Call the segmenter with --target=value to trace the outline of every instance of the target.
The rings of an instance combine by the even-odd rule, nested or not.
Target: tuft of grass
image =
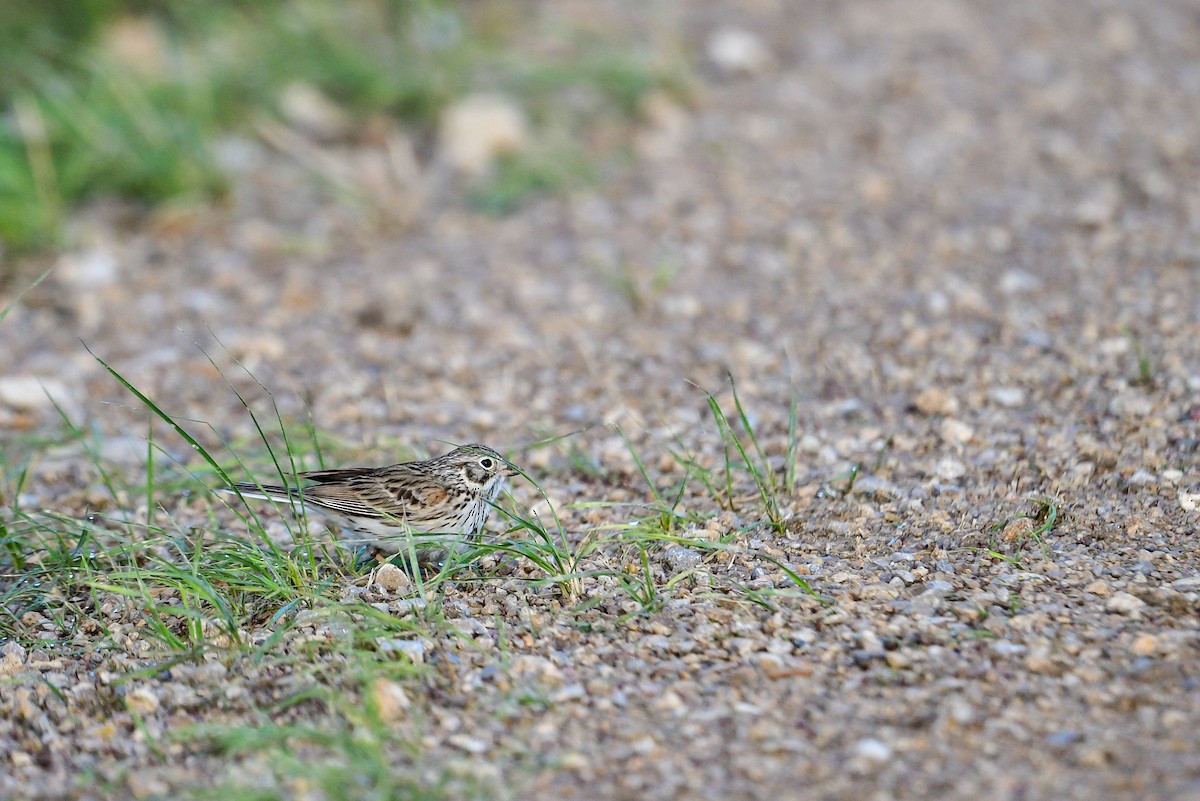
[[[656,300],[664,295],[678,272],[678,263],[665,259],[657,264],[647,277],[643,276],[644,271],[639,269],[627,261],[622,261],[619,269],[613,274],[605,276],[607,281],[626,302],[635,313],[641,313],[651,308]]]
[[[593,183],[597,176],[594,168],[581,150],[571,144],[563,144],[544,152],[536,151],[513,154],[499,159],[490,175],[482,179],[469,193],[470,205],[477,211],[496,216],[506,215],[518,208],[523,201],[535,194],[554,193],[579,188]]]
[[[723,497],[730,510],[736,509],[738,498],[735,487],[737,475],[744,474],[750,477],[769,527],[780,535],[786,532],[786,520],[777,498],[781,488],[780,479],[764,452],[747,413],[737,393],[736,385],[731,374],[729,378],[734,406],[734,416],[727,415],[713,394],[704,389],[708,406],[716,424],[722,441],[724,457],[723,474]],[[741,437],[734,428],[741,428]]]
[[[1135,377],[1130,380],[1133,385],[1149,388],[1155,387],[1155,367],[1149,354],[1142,342],[1130,328],[1126,327],[1124,331],[1126,337],[1130,342],[1135,352],[1137,365]]]
[[[982,551],[992,558],[1004,561],[1019,569],[1025,569],[1019,556],[1027,541],[1034,543],[1044,559],[1050,559],[1050,550],[1046,537],[1059,523],[1059,506],[1049,498],[1042,498],[1034,501],[1034,507],[1029,513],[1013,518],[1007,518],[991,525],[988,529],[992,538],[992,546],[985,548],[971,548],[967,549]],[[1007,544],[1018,553],[1006,553],[996,541],[1000,534],[1015,520],[1032,520],[1036,527]]]

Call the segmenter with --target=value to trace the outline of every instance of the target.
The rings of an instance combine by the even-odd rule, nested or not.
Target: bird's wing
[[[430,483],[425,475],[404,464],[383,468],[356,468],[316,471],[300,474],[302,478],[316,483],[301,489],[305,501],[320,507],[356,516],[415,523],[423,519],[429,506],[445,498],[444,490],[440,498],[436,497],[438,488]]]

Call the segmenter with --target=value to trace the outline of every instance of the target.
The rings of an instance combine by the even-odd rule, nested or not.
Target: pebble
[[[1110,612],[1131,616],[1138,616],[1147,606],[1146,602],[1136,596],[1126,592],[1117,592],[1106,602],[1105,609]]]
[[[697,550],[680,545],[671,545],[664,553],[664,559],[675,574],[694,568],[703,562],[703,554]]]
[[[408,588],[411,582],[407,574],[397,566],[386,562],[375,571],[374,584],[386,591],[392,593]]]
[[[289,84],[281,91],[278,103],[280,113],[289,124],[318,140],[327,141],[335,140],[347,136],[351,131],[351,121],[348,114],[336,103],[312,84],[301,82],[294,82]]]
[[[865,586],[858,590],[857,594],[860,599],[865,601],[878,600],[886,601],[899,597],[899,591],[894,587],[888,584],[873,584]]]
[[[464,174],[477,176],[487,171],[498,157],[520,152],[528,146],[529,138],[528,124],[523,113],[511,99],[500,95],[480,93],[466,96],[450,105],[443,113],[440,137],[441,150],[447,162],[456,170]]]
[[[145,686],[139,686],[128,691],[125,696],[125,702],[131,710],[142,716],[152,715],[159,709],[160,703],[159,699],[153,690]]]
[[[771,53],[756,35],[743,29],[734,27],[725,27],[714,31],[707,42],[706,53],[711,63],[724,73],[730,75],[746,75],[759,73],[766,69],[771,61]]]
[[[956,398],[943,388],[934,386],[926,388],[917,394],[913,401],[914,407],[923,414],[931,416],[935,415],[952,416],[957,414],[959,410],[959,404]]]
[[[1026,401],[1027,394],[1024,389],[1017,387],[996,387],[989,390],[988,395],[989,400],[996,405],[1006,408],[1017,408],[1024,405]]]
[[[1145,633],[1136,637],[1130,647],[1130,651],[1134,654],[1140,656],[1152,656],[1157,653],[1159,646],[1158,638],[1154,634]]]
[[[407,657],[417,664],[425,662],[425,645],[423,640],[409,640],[381,637],[375,640],[380,653],[392,655],[402,655]]]
[[[867,762],[877,765],[881,765],[887,762],[892,758],[893,750],[888,744],[876,738],[864,738],[854,744],[854,755]]]
[[[1000,289],[1006,296],[1031,292],[1042,286],[1040,280],[1035,276],[1023,270],[1009,270],[1001,278]]]
[[[938,461],[935,467],[935,473],[937,477],[945,481],[955,481],[963,477],[967,472],[967,466],[960,460],[950,457],[944,457]]]
[[[1026,517],[1020,517],[1009,521],[1005,526],[1002,533],[1002,539],[1006,542],[1022,542],[1031,536],[1038,526],[1036,522],[1030,518]]]
[[[1073,213],[1076,221],[1081,225],[1089,227],[1100,227],[1114,219],[1118,212],[1120,201],[1120,189],[1114,182],[1105,182],[1095,189],[1075,206]]]
[[[1064,730],[1046,735],[1045,740],[1046,744],[1055,747],[1063,747],[1075,744],[1083,740],[1083,736],[1079,732],[1071,730]]]
[[[1138,469],[1127,479],[1126,483],[1131,486],[1150,486],[1158,483],[1157,477],[1152,473],[1143,469]]]
[[[377,679],[371,686],[372,697],[381,719],[384,723],[394,724],[406,718],[412,703],[402,685],[387,679]]]
[[[59,259],[54,272],[55,278],[74,291],[82,293],[93,292],[111,285],[119,279],[117,257],[113,250],[107,247],[95,247],[80,251],[73,251],[63,254]]]
[[[997,654],[1003,656],[1019,656],[1025,654],[1027,650],[1027,646],[1005,640],[997,640],[992,643],[992,650]]]
[[[971,441],[974,436],[975,431],[974,427],[955,418],[947,417],[942,420],[939,430],[943,440],[952,445],[962,445]]]
[[[16,641],[9,641],[0,647],[0,679],[15,675],[24,668],[26,657],[26,649]]]
[[[56,402],[67,411],[76,409],[73,393],[69,390],[64,382],[56,378],[41,376],[7,376],[0,378],[0,403],[14,410],[28,412],[53,410]]]

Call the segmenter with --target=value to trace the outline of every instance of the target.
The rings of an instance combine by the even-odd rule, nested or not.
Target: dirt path
[[[730,511],[697,479],[685,487],[673,536],[736,544],[737,552],[653,545],[647,557],[659,597],[644,606],[613,578],[586,579],[580,599],[526,583],[527,565],[506,579],[456,583],[445,594],[445,627],[421,634],[423,673],[365,685],[406,699],[387,719],[421,754],[410,770],[424,782],[453,776],[448,796],[547,798],[1200,798],[1200,511],[1200,16],[1190,3],[895,2],[752,3],[697,11],[663,2],[656,18],[690,49],[700,83],[692,107],[660,108],[634,167],[594,190],[535,201],[507,219],[482,218],[436,192],[407,230],[383,233],[321,195],[299,168],[266,154],[242,175],[233,209],[124,227],[100,211],[80,221],[83,243],[0,329],[8,376],[40,376],[59,391],[69,412],[106,433],[104,459],[137,470],[146,415],[79,345],[79,337],[174,416],[213,423],[203,441],[252,435],[249,416],[192,340],[210,351],[237,387],[262,398],[230,359],[241,359],[291,416],[311,418],[361,462],[396,459],[395,446],[439,450],[441,440],[520,448],[548,434],[580,433],[518,457],[559,508],[573,543],[592,530],[619,534],[653,500],[620,431],[662,488],[684,476],[671,450],[691,451],[718,474],[725,450],[700,385],[732,416],[731,374],[770,464],[796,480],[778,496],[782,531],[749,527],[767,513],[744,474]],[[170,795],[182,787],[271,768],[192,744],[148,744],[183,722],[248,720],[305,683],[358,692],[338,671],[338,649],[305,652],[294,638],[335,638],[327,617],[291,629],[292,661],[266,667],[223,654],[124,684],[105,677],[144,666],[154,656],[132,623],[61,644],[1,650],[0,796]],[[38,460],[25,504],[80,513],[96,503],[96,481],[67,454]],[[715,66],[704,49],[728,25],[746,30],[766,52]],[[638,542],[617,540],[583,560],[582,568],[639,574]],[[54,415],[34,401],[3,407],[8,426],[36,425]],[[205,524],[209,501],[179,500],[179,525]],[[303,704],[270,715],[289,721],[333,713]],[[831,604],[800,594],[785,565]],[[528,485],[517,486],[519,503],[540,502]]]

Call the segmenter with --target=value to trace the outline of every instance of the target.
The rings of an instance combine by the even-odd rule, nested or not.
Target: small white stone
[[[875,764],[883,764],[890,760],[893,752],[890,746],[877,738],[865,738],[855,743],[854,752],[857,757],[867,762]]]
[[[410,584],[409,578],[401,569],[390,563],[385,563],[378,568],[375,574],[374,581],[375,585],[389,592],[394,592],[398,590],[407,588]]]
[[[1148,486],[1156,484],[1159,481],[1155,475],[1143,469],[1139,469],[1128,478],[1127,483],[1132,486]]]
[[[1075,219],[1081,225],[1091,227],[1099,227],[1109,222],[1117,215],[1120,204],[1120,190],[1115,183],[1107,182],[1094,190],[1091,194],[1078,203],[1074,210]]]
[[[677,574],[697,566],[704,560],[702,554],[693,549],[682,546],[677,545],[667,548],[663,557],[674,573]]]
[[[770,52],[757,36],[743,29],[729,27],[720,29],[713,33],[708,42],[706,51],[709,59],[717,68],[728,74],[752,74],[760,72],[767,67],[771,59]]]
[[[87,291],[99,289],[115,282],[118,278],[117,259],[112,250],[97,247],[92,249],[64,254],[59,260],[54,273],[56,279],[76,290]]]
[[[940,387],[928,387],[919,393],[913,400],[913,404],[922,414],[952,416],[958,412],[959,407],[958,400],[946,390]]]
[[[345,135],[349,132],[351,125],[349,117],[344,110],[313,85],[302,82],[294,82],[283,88],[279,98],[279,109],[284,118],[294,127],[318,139],[331,140]]]
[[[74,405],[71,395],[63,382],[55,378],[31,376],[12,376],[0,378],[0,403],[14,410],[28,412],[52,409],[56,402],[66,410],[74,409]]]
[[[1183,510],[1195,512],[1200,507],[1200,492],[1193,493],[1180,491],[1178,495],[1179,504]]]
[[[1003,294],[1012,295],[1030,292],[1039,288],[1040,282],[1036,277],[1029,273],[1021,270],[1010,270],[1004,274],[999,285]]]
[[[968,424],[961,421],[955,418],[948,417],[943,419],[940,425],[940,432],[943,439],[947,444],[956,445],[961,445],[970,441],[974,435],[974,428]]]
[[[463,734],[455,734],[450,736],[446,739],[450,744],[468,753],[477,755],[485,753],[490,749],[490,744],[481,738],[471,736]]]
[[[1018,387],[995,387],[988,392],[988,396],[991,401],[997,405],[1007,408],[1014,408],[1022,406],[1026,400],[1026,391]]]
[[[1140,614],[1147,606],[1145,602],[1136,596],[1126,592],[1116,592],[1108,601],[1105,606],[1107,611],[1125,615],[1136,616]]]
[[[947,481],[954,481],[964,476],[967,471],[966,465],[962,462],[949,456],[939,460],[935,468],[935,473],[938,478]]]
[[[477,175],[484,173],[497,157],[518,152],[526,147],[529,136],[527,122],[522,112],[513,102],[501,96],[490,94],[476,94],[467,96],[450,106],[443,115],[441,129],[441,146],[446,159],[453,168],[464,174]]]
[[[125,695],[125,702],[132,711],[142,716],[151,715],[159,709],[160,703],[156,694],[150,688],[142,686],[132,689]]]
[[[424,663],[425,649],[424,641],[418,640],[406,640],[382,637],[377,639],[376,644],[380,652],[386,654],[401,654],[410,658],[414,663],[419,664]]]

